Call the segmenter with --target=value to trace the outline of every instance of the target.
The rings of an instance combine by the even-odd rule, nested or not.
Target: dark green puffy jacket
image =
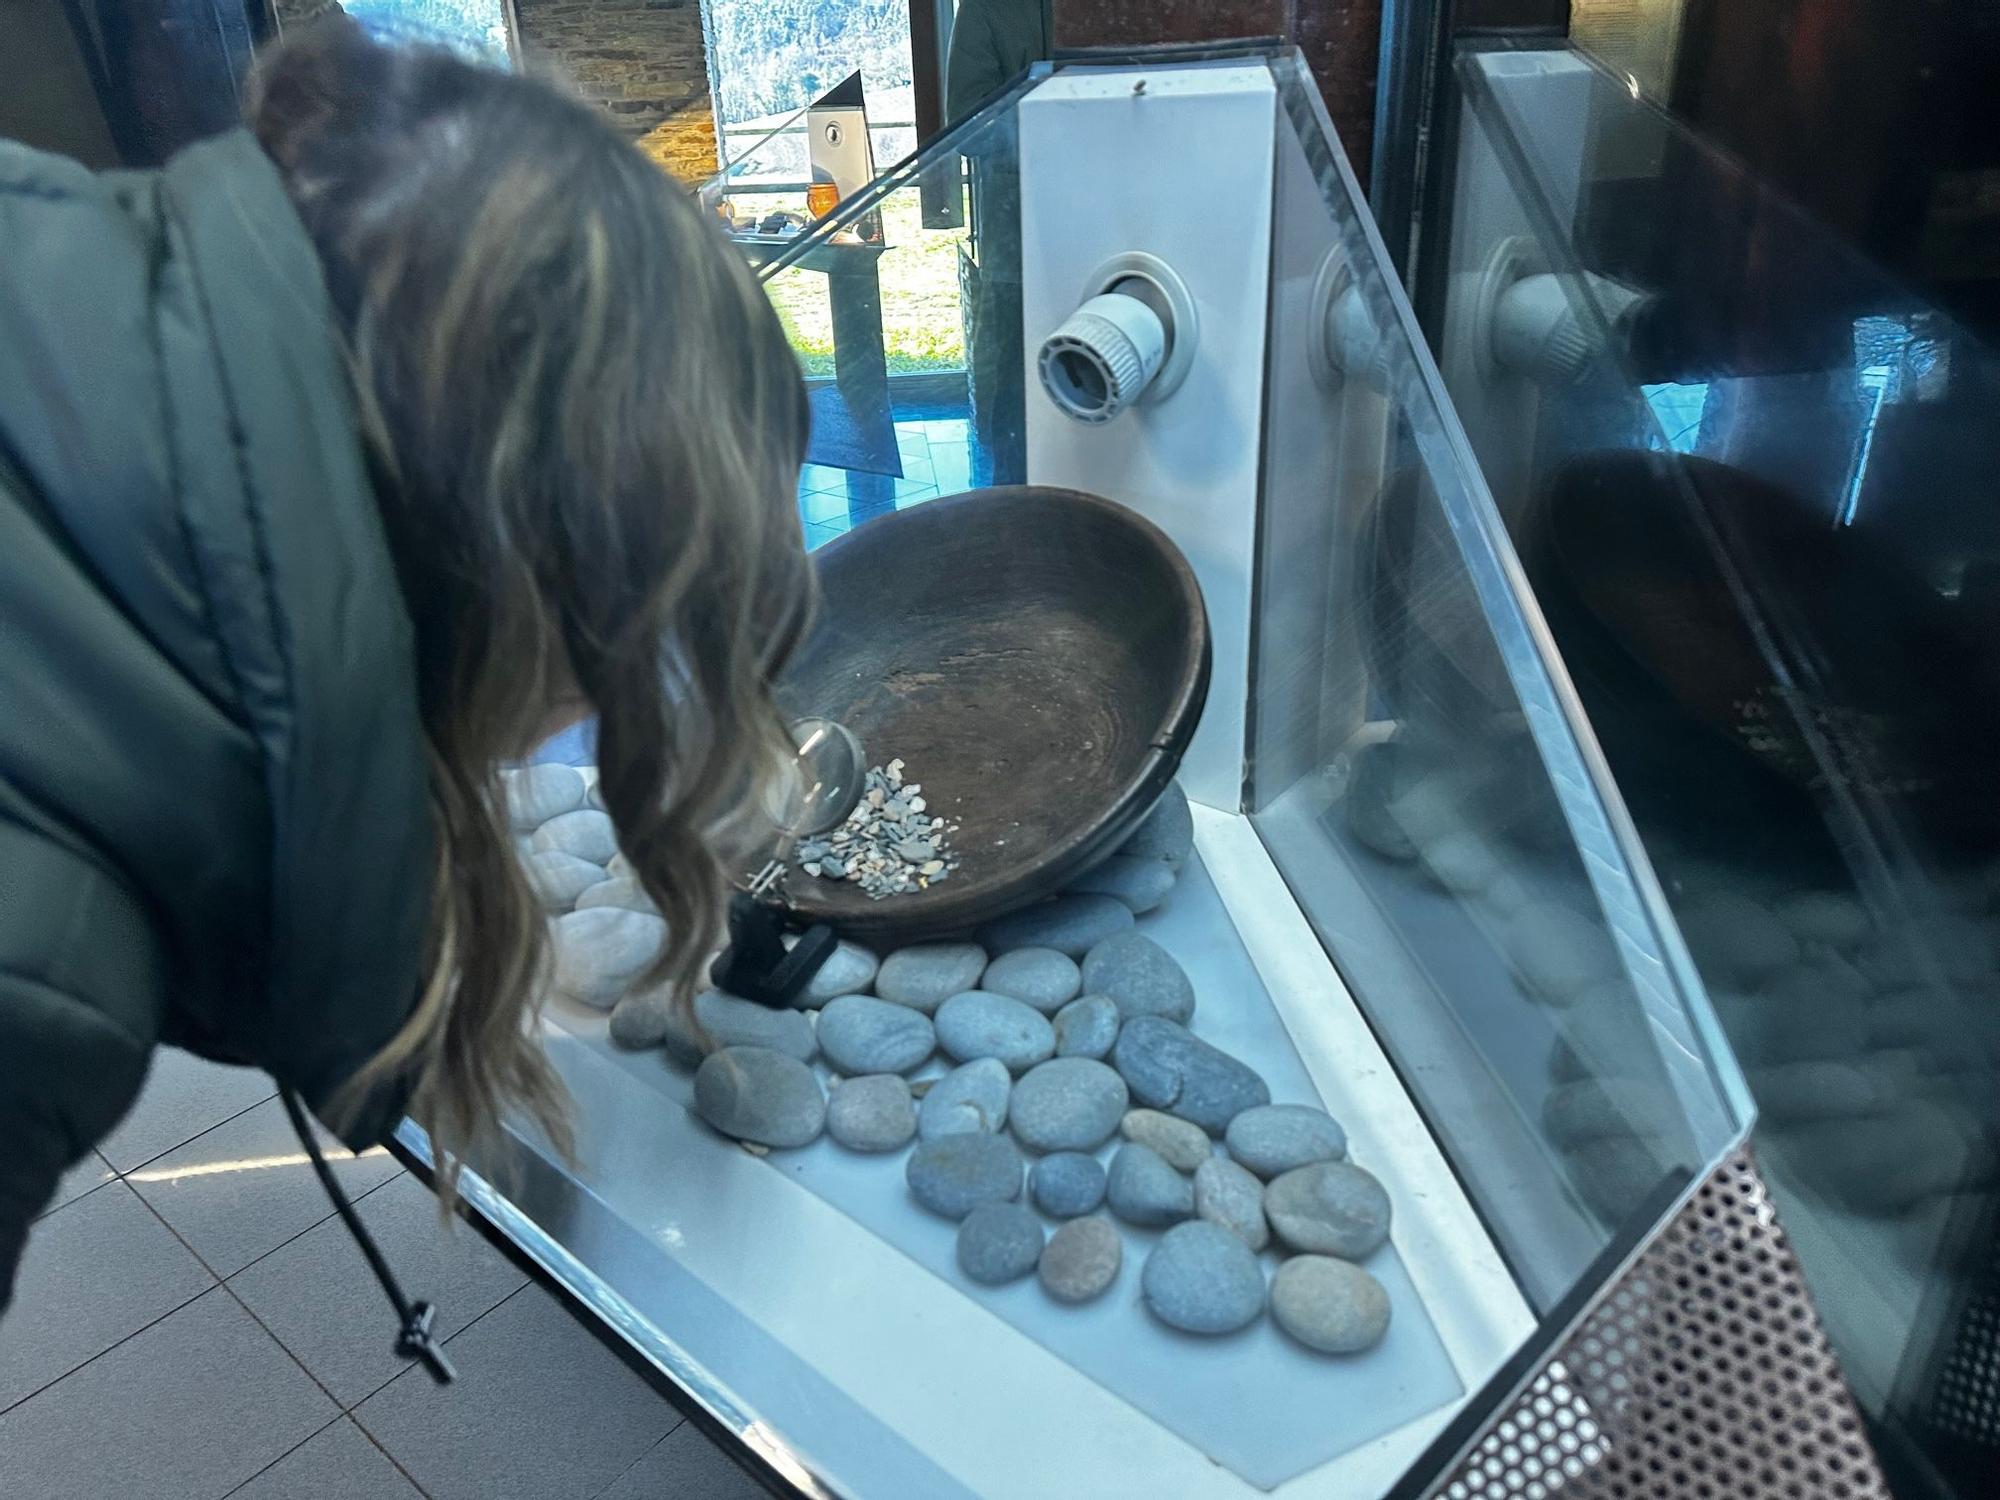
[[[0,141],[0,1142],[0,1306],[28,1227],[64,1169],[114,1125],[136,1096],[156,1042],[265,1068],[319,1110],[407,1017],[419,983],[434,858],[410,626],[368,478],[318,260],[270,162],[246,133],[195,146],[159,173],[95,175],[68,161]],[[356,1149],[387,1134],[401,1101],[384,1095],[343,1136]]]

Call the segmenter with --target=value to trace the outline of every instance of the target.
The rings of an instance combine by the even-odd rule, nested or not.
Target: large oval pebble
[[[587,788],[583,777],[575,768],[560,764],[541,764],[523,768],[508,775],[504,782],[511,826],[516,833],[531,833],[550,820],[584,806]]]
[[[1290,1336],[1318,1352],[1341,1354],[1359,1353],[1377,1345],[1388,1330],[1391,1309],[1387,1291],[1369,1272],[1342,1259],[1304,1254],[1287,1260],[1275,1274],[1269,1291],[1273,1320]]]
[[[961,1219],[980,1203],[1016,1200],[1020,1196],[1025,1167],[1017,1147],[1006,1136],[982,1133],[949,1135],[920,1143],[907,1160],[906,1181],[914,1198],[928,1210],[950,1219]]]
[[[937,1041],[951,1057],[961,1062],[994,1057],[1016,1075],[1053,1056],[1055,1043],[1054,1032],[1049,1020],[1031,1007],[1006,997],[974,991],[953,996],[936,1011]]]
[[[609,1010],[632,984],[656,959],[666,935],[666,924],[658,916],[612,907],[596,907],[562,916],[554,923],[554,986],[559,993],[594,1008]]]
[[[603,869],[595,863],[560,851],[543,850],[530,853],[523,863],[530,882],[546,910],[558,913],[570,911],[579,898],[606,878]]]
[[[810,1019],[795,1011],[779,1011],[712,989],[696,996],[690,1016],[670,1011],[662,1040],[670,1057],[685,1066],[694,1067],[709,1053],[730,1046],[757,1046],[780,1052],[810,1063],[818,1050]]]
[[[878,975],[880,963],[873,951],[852,942],[840,941],[795,1003],[802,1009],[815,1009],[840,996],[866,993]]]
[[[1116,1131],[1129,1099],[1125,1083],[1113,1069],[1092,1059],[1072,1058],[1048,1060],[1030,1069],[1015,1086],[1009,1108],[1012,1129],[1020,1142],[1037,1151],[1086,1151],[1096,1149]]]
[[[1083,988],[1090,993],[1106,995],[1115,1001],[1122,1017],[1157,1016],[1185,1024],[1194,1013],[1196,1002],[1194,987],[1179,963],[1153,940],[1137,931],[1117,934],[1094,947],[1084,959],[1081,970]]]
[[[826,1123],[827,1133],[840,1145],[861,1152],[884,1152],[898,1149],[910,1141],[916,1132],[916,1107],[907,1081],[897,1074],[879,1074],[844,1079],[829,1093]]]
[[[1046,1015],[1053,1015],[1078,995],[1081,987],[1080,971],[1075,961],[1054,949],[1024,948],[1000,956],[989,965],[977,985],[979,989],[1018,1000]]]
[[[1194,1209],[1193,1183],[1147,1147],[1129,1143],[1120,1147],[1113,1157],[1107,1177],[1106,1199],[1112,1212],[1128,1222],[1145,1228],[1177,1223],[1192,1216]]]
[[[1866,908],[1854,897],[1845,893],[1829,891],[1808,891],[1791,896],[1778,905],[1775,914],[1799,940],[1825,946],[1844,953],[1853,951],[1870,936],[1873,924]]]
[[[1214,1135],[1221,1135],[1237,1114],[1270,1101],[1269,1089],[1260,1076],[1242,1063],[1197,1038],[1180,1025],[1160,1017],[1142,1016],[1126,1021],[1113,1048],[1112,1060],[1138,1102],[1191,1121]]]
[[[951,943],[913,946],[893,953],[883,960],[875,979],[875,992],[880,998],[933,1014],[943,1002],[955,995],[976,989],[987,965],[987,952],[977,944]]]
[[[1266,1180],[1314,1162],[1343,1159],[1348,1149],[1345,1131],[1326,1111],[1301,1105],[1265,1105],[1244,1111],[1230,1122],[1224,1138],[1233,1159]]]
[[[1135,1109],[1126,1114],[1119,1126],[1124,1139],[1146,1146],[1179,1171],[1191,1174],[1213,1155],[1213,1141],[1202,1128],[1188,1121],[1151,1109]]]
[[[1717,894],[1686,903],[1676,913],[1677,923],[1704,979],[1730,988],[1753,988],[1797,962],[1799,954],[1797,938],[1765,905],[1735,894]]]
[[[1091,948],[1116,933],[1133,927],[1135,918],[1129,908],[1110,896],[1078,894],[1060,897],[1007,916],[987,927],[981,939],[990,951],[998,955],[1026,947],[1051,948],[1080,960]]]
[[[1242,1240],[1252,1251],[1261,1251],[1269,1242],[1269,1229],[1262,1205],[1264,1185],[1244,1167],[1222,1157],[1211,1157],[1201,1163],[1194,1176],[1195,1208],[1198,1217],[1228,1230]]]
[[[1178,872],[1190,853],[1193,845],[1193,822],[1188,800],[1177,782],[1170,782],[1145,819],[1119,852],[1125,857],[1159,860]]]
[[[1084,876],[1072,882],[1069,888],[1072,893],[1106,895],[1121,902],[1137,916],[1151,912],[1163,902],[1176,883],[1175,867],[1161,859],[1118,855],[1105,861]]]
[[[1116,1003],[1105,996],[1082,996],[1061,1008],[1054,1017],[1053,1026],[1058,1057],[1085,1057],[1102,1060],[1109,1055],[1122,1023]]]
[[[657,915],[657,908],[635,877],[602,878],[581,894],[575,902],[576,909],[583,910],[601,906],[617,907]]]
[[[1372,1174],[1350,1162],[1320,1162],[1278,1176],[1265,1188],[1265,1215],[1279,1238],[1297,1250],[1327,1254],[1358,1262],[1377,1250],[1388,1239],[1392,1207],[1386,1190]]]
[[[712,1127],[733,1138],[779,1149],[802,1147],[818,1137],[824,1125],[826,1104],[819,1082],[807,1065],[783,1053],[756,1047],[726,1048],[707,1057],[696,1071],[694,1088],[696,1112]]]
[[[1117,1278],[1122,1262],[1122,1239],[1115,1227],[1102,1218],[1078,1218],[1059,1227],[1049,1239],[1041,1255],[1038,1271],[1042,1287],[1058,1302],[1074,1305],[1091,1300],[1105,1292]]]
[[[611,819],[607,814],[587,809],[564,814],[541,825],[531,839],[532,849],[567,853],[604,867],[618,852],[617,838]]]
[[[1612,977],[1617,971],[1616,955],[1602,927],[1569,907],[1549,902],[1535,902],[1523,908],[1510,917],[1504,929],[1504,944],[1525,989],[1538,1001],[1565,1006],[1595,982]]]
[[[1015,1202],[990,1202],[974,1207],[961,1223],[956,1246],[957,1264],[969,1279],[984,1285],[1003,1285],[1035,1272],[1044,1250],[1045,1232],[1034,1212]]]
[[[831,1066],[845,1074],[903,1073],[922,1065],[935,1050],[936,1039],[930,1018],[918,1010],[866,996],[848,995],[831,1000],[821,1011],[817,1031],[819,1046]]]
[[[1167,1231],[1147,1259],[1140,1278],[1145,1304],[1161,1321],[1186,1332],[1215,1335],[1233,1332],[1254,1323],[1264,1307],[1266,1287],[1256,1256],[1235,1235],[1210,1223],[1199,1221],[1179,1225]]]
[[[1094,1156],[1078,1152],[1057,1152],[1040,1158],[1030,1171],[1030,1193],[1036,1205],[1054,1218],[1072,1218],[1092,1212],[1104,1202],[1107,1184],[1106,1170]]]
[[[998,1133],[1006,1123],[1013,1080],[1004,1063],[987,1057],[959,1066],[932,1083],[922,1097],[918,1126],[920,1136],[928,1141],[947,1135],[970,1133]]]

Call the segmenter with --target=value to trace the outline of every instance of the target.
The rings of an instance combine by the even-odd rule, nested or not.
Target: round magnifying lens
[[[790,727],[798,755],[773,788],[766,804],[774,823],[792,838],[828,832],[843,822],[859,800],[866,772],[865,755],[857,738],[844,726],[833,720],[815,717],[798,720]]]

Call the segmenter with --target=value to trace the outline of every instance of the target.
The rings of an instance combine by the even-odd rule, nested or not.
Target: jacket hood
[[[319,261],[268,158],[245,131],[189,149],[159,173],[97,176],[70,162],[0,143],[0,446],[25,493],[13,498],[58,544],[18,606],[32,639],[38,608],[98,622],[72,662],[35,660],[19,669],[25,694],[50,703],[35,723],[0,728],[0,814],[91,851],[149,908],[170,962],[167,1038],[265,1067],[319,1110],[399,1028],[417,996],[435,860],[411,628],[370,484]],[[387,1132],[403,1100],[385,1095],[342,1135],[356,1148]]]

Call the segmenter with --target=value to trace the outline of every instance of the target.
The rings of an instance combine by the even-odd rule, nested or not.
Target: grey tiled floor
[[[434,1301],[460,1381],[443,1389],[393,1355],[391,1315],[362,1258],[327,1203],[264,1075],[161,1050],[140,1102],[93,1156],[68,1176],[32,1232],[12,1307],[0,1325],[0,1492],[46,1500],[616,1500],[754,1500],[766,1491],[470,1227],[443,1228],[430,1193],[383,1152],[355,1158],[333,1148],[337,1172],[412,1295]]]

